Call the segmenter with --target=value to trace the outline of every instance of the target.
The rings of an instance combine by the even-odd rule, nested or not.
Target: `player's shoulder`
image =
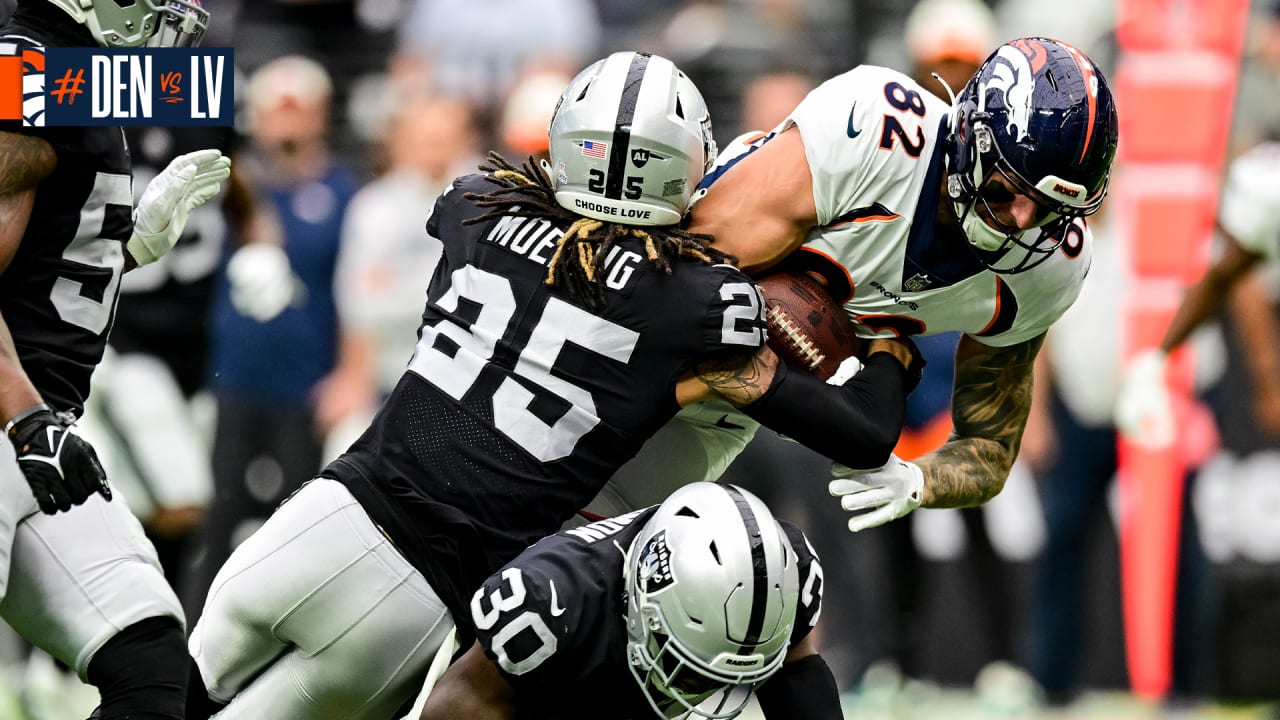
[[[22,54],[29,50],[42,53],[49,43],[47,38],[38,30],[15,21],[11,21],[0,26],[0,56],[13,56]],[[43,70],[42,65],[38,70]]]
[[[887,112],[896,113],[917,108],[922,112],[946,110],[947,104],[922,87],[911,77],[894,69],[873,65],[860,65],[825,81],[812,91],[798,107],[795,114],[810,113],[833,114],[842,121],[847,115],[854,123],[845,128],[849,137],[856,137],[860,129],[859,120],[872,120]]]
[[[779,517],[778,521],[796,554],[799,586],[798,608],[791,638],[791,645],[799,643],[812,629],[817,623],[820,617],[824,587],[824,577],[821,562],[814,548],[802,531],[794,524]]]
[[[614,644],[612,635],[622,632],[621,615],[623,548],[643,522],[630,524],[640,513],[633,513],[542,539],[484,582],[471,601],[471,612],[477,638],[486,653],[505,674],[535,682],[541,677],[578,676],[606,661],[605,650]]]

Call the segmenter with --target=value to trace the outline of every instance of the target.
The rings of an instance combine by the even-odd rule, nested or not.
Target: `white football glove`
[[[232,303],[239,312],[262,323],[267,322],[279,315],[293,301],[295,293],[295,281],[288,258],[283,248],[273,243],[256,242],[244,245],[235,252],[229,261],[227,271]]]
[[[920,506],[923,499],[924,481],[923,471],[915,464],[891,455],[889,462],[881,468],[870,470],[854,470],[837,463],[833,466],[832,475],[837,478],[829,483],[829,490],[832,495],[840,498],[842,509],[855,514],[848,522],[849,531],[856,532],[878,526],[904,516]]]
[[[1175,432],[1170,394],[1165,383],[1166,354],[1158,349],[1151,349],[1136,355],[1125,370],[1115,412],[1115,421],[1117,428],[1128,440],[1148,449],[1157,450],[1169,447],[1175,438]]]
[[[134,214],[134,232],[127,244],[127,248],[139,268],[157,260],[173,248],[184,230],[190,210],[200,205],[218,193],[224,181],[229,177],[231,160],[216,149],[205,149],[181,155],[173,159],[165,169],[150,182],[142,195]]]

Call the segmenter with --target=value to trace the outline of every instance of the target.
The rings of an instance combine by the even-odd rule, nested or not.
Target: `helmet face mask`
[[[86,8],[80,0],[48,0],[69,14],[75,21],[85,26],[101,47],[114,48],[137,47],[194,47],[199,45],[208,27],[210,16],[199,0],[95,0]]]
[[[716,151],[705,101],[693,83],[668,59],[643,53],[619,52],[591,65],[572,80],[558,102],[549,130],[550,170],[559,204],[572,212],[599,220],[636,225],[670,225],[681,221],[699,182],[714,162]]]
[[[998,273],[1024,272],[1047,260],[1058,249],[1070,221],[1095,213],[1105,199],[1118,138],[1118,123],[1113,99],[1103,76],[1079,50],[1059,41],[1042,38],[1023,38],[1003,45],[986,60],[955,100],[946,150],[947,170],[946,191],[967,238],[986,267]],[[1015,191],[1037,204],[1035,222],[1028,228],[1010,228],[998,220],[990,205],[997,200],[983,193],[997,173]],[[1022,239],[1033,228],[1043,228],[1028,241]]]
[[[797,560],[786,535],[760,500],[733,486],[695,482],[678,490],[652,516],[628,549],[625,568],[628,667],[654,710],[664,718],[732,718],[739,714],[756,688],[780,668],[788,648],[798,602]]]

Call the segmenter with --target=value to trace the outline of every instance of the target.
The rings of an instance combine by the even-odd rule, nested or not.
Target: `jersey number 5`
[[[568,456],[582,437],[599,423],[594,399],[589,391],[551,372],[567,343],[622,363],[628,362],[638,340],[639,334],[554,297],[549,299],[515,365],[514,374],[570,404],[568,410],[552,424],[545,421],[529,410],[536,397],[525,385],[511,377],[504,378],[491,398],[495,427],[543,463]],[[455,399],[460,401],[476,382],[516,316],[518,305],[509,279],[469,265],[453,271],[450,288],[436,305],[448,312],[457,313],[461,300],[479,308],[478,315],[469,328],[445,320],[434,326],[424,326],[409,368]]]
[[[81,211],[75,236],[62,255],[64,261],[75,265],[101,269],[110,272],[100,300],[94,298],[97,288],[86,288],[83,282],[60,276],[56,279],[51,294],[51,301],[63,321],[100,335],[110,322],[124,265],[123,244],[118,240],[103,238],[106,209],[109,204],[132,208],[131,178],[127,175],[98,172],[93,187]]]

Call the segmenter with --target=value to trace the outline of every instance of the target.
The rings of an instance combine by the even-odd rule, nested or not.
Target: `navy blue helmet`
[[[1043,38],[1021,38],[1000,46],[982,65],[955,100],[947,144],[947,191],[971,244],[986,252],[978,255],[996,272],[1022,272],[1048,258],[1062,241],[1067,222],[1097,212],[1105,196],[1118,139],[1118,119],[1112,94],[1101,72],[1080,50],[1060,41]],[[987,202],[983,188],[997,173],[1037,204],[1036,226],[1043,232],[1020,231],[1016,228],[991,228],[974,213],[977,202]],[[1019,247],[1026,253],[1011,264],[1005,254]]]

